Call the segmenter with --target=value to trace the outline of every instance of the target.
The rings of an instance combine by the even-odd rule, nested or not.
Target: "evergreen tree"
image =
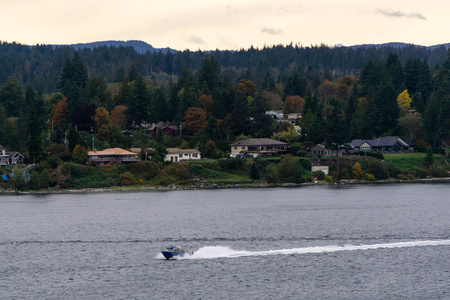
[[[220,139],[217,118],[213,117],[215,116],[210,116],[207,121],[205,126],[202,132],[202,138],[204,143],[209,140],[216,141]]]
[[[45,124],[45,110],[44,105],[42,99],[37,97],[34,91],[30,86],[26,86],[25,102],[27,109],[24,122],[27,135],[27,145],[29,158],[35,163],[38,162],[39,156],[43,154],[43,131]]]
[[[396,92],[400,94],[400,91],[404,89],[404,75],[403,68],[401,64],[397,54],[395,53],[390,52],[386,61],[385,67]]]
[[[205,57],[202,67],[199,69],[197,77],[198,77],[198,84],[203,94],[207,94],[214,95],[219,87],[220,81],[220,67],[213,55],[209,57]]]
[[[79,137],[78,132],[74,129],[76,128],[70,127],[67,138],[68,140],[68,149],[71,154],[73,151],[73,150],[78,143]]]
[[[150,94],[148,90],[147,86],[143,78],[139,75],[133,83],[132,94],[128,108],[126,112],[129,119],[129,123],[134,122],[140,129],[142,123],[149,120],[149,115],[151,108],[151,101]]]
[[[22,109],[24,101],[23,89],[19,84],[14,78],[10,77],[7,82],[2,85],[0,89],[0,103],[3,107],[7,116],[20,117],[22,113]]]
[[[326,135],[325,144],[328,149],[336,150],[336,163],[338,176],[338,180],[340,179],[339,158],[339,151],[343,145],[347,142],[346,137],[347,139],[347,126],[344,121],[345,120],[340,109],[335,105],[331,114],[326,121]]]
[[[87,70],[82,61],[78,53],[75,53],[71,61],[67,58],[60,75],[59,86],[62,93],[66,96],[68,105],[69,115],[71,115],[75,110],[75,108],[84,104],[88,104],[84,96],[84,90],[86,86],[88,78]]]
[[[163,90],[160,88],[156,88],[154,92],[154,103],[152,112],[153,118],[151,118],[155,121],[160,121],[164,122],[173,120],[170,118],[169,111],[169,106],[164,94]]]
[[[284,93],[284,99],[288,96],[293,96],[297,95],[301,97],[305,97],[307,90],[307,81],[305,77],[301,76],[300,75],[297,69],[294,69],[293,71],[288,78],[285,86]]]
[[[265,112],[269,110],[269,106],[266,99],[262,95],[261,93],[258,93],[254,100],[252,104],[251,110],[251,114],[253,121],[251,130],[253,136],[259,138],[263,138],[270,137],[273,132],[273,127],[272,129],[273,122],[273,118],[268,115],[267,116]]]

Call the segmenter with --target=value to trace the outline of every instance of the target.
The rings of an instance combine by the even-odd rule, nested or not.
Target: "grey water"
[[[450,299],[450,184],[400,184],[396,185],[318,186],[291,188],[203,190],[63,194],[0,196],[0,299],[327,299]],[[168,245],[177,245],[193,250],[194,254],[179,260],[164,260],[159,249]]]

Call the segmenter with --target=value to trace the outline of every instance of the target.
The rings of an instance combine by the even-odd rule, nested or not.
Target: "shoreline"
[[[442,178],[433,178],[406,180],[396,180],[364,181],[352,179],[329,183],[324,181],[316,182],[301,183],[297,184],[293,183],[276,184],[258,183],[248,183],[220,184],[203,182],[188,186],[171,185],[167,186],[136,186],[122,187],[118,186],[106,188],[63,189],[43,190],[35,191],[20,191],[4,190],[0,192],[0,195],[34,195],[57,194],[71,194],[94,193],[128,192],[149,192],[154,191],[158,192],[184,190],[201,190],[224,189],[257,188],[290,188],[312,186],[328,186],[361,185],[394,184],[417,184],[440,183],[450,183],[450,177],[446,177]]]

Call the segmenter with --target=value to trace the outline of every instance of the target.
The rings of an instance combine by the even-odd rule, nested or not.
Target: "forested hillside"
[[[356,138],[371,138],[386,135],[398,135],[421,147],[442,148],[449,140],[450,90],[450,59],[444,46],[429,51],[423,47],[409,46],[400,48],[386,47],[332,48],[324,46],[304,47],[298,45],[276,46],[235,51],[152,53],[139,54],[131,47],[103,47],[76,50],[70,47],[43,45],[29,46],[12,43],[0,43],[0,143],[7,148],[22,151],[31,162],[44,159],[58,144],[69,160],[77,144],[86,149],[90,147],[91,134],[95,134],[98,149],[111,146],[132,147],[200,147],[206,157],[226,156],[229,142],[238,137],[271,137],[289,142],[294,154],[303,155],[309,146],[316,143],[324,143],[331,146],[348,142]],[[139,129],[132,138],[122,136],[121,131],[125,129],[133,130],[147,124],[160,122],[182,124],[182,137],[153,139]],[[300,137],[293,132],[292,125],[277,123],[264,112],[279,109],[285,113],[300,112],[304,116],[298,123],[302,130]],[[63,144],[65,138],[69,142],[67,150]]]

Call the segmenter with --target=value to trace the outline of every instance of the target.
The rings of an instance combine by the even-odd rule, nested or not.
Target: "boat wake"
[[[327,253],[345,251],[367,250],[401,248],[433,246],[450,246],[450,240],[426,240],[424,241],[413,241],[405,242],[389,243],[366,245],[347,245],[341,246],[337,245],[309,247],[262,251],[245,251],[233,250],[232,248],[224,246],[207,246],[201,248],[192,254],[186,255],[176,260],[197,259],[235,258],[240,257],[260,256],[277,255],[291,255],[298,254],[321,253]]]

